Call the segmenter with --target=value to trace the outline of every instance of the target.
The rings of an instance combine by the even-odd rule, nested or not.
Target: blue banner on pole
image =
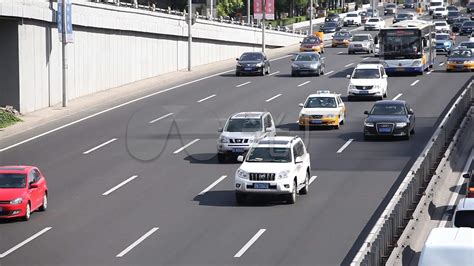
[[[60,42],[62,42],[63,36],[63,17],[65,18],[66,22],[66,43],[70,43],[74,41],[74,36],[72,24],[72,4],[71,0],[65,0],[66,2],[66,11],[65,16],[63,16],[63,12],[62,5],[64,0],[58,0],[57,15],[57,21],[58,33]]]

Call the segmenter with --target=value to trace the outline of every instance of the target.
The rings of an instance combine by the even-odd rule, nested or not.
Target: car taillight
[[[474,198],[474,187],[470,187],[468,190],[467,196],[465,197],[470,198]]]

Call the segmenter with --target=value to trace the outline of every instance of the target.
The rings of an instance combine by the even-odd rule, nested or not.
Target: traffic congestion
[[[238,206],[271,206],[290,205],[295,208],[312,193],[311,184],[322,174],[331,175],[334,169],[325,168],[329,159],[338,160],[325,154],[333,150],[339,156],[357,141],[358,153],[367,147],[373,152],[369,157],[383,156],[384,151],[398,146],[403,147],[403,155],[415,145],[421,150],[420,146],[429,135],[428,126],[436,122],[436,118],[429,115],[426,107],[414,104],[414,97],[418,101],[425,96],[418,94],[416,85],[425,80],[428,87],[433,87],[430,77],[441,72],[449,79],[466,78],[474,69],[474,22],[469,9],[434,4],[424,13],[417,12],[414,6],[388,3],[381,10],[369,9],[328,16],[318,30],[302,39],[298,49],[283,58],[273,59],[264,52],[248,51],[232,61],[236,65],[230,71],[212,77],[224,78],[210,82],[214,87],[232,85],[232,114],[218,113],[227,115],[218,127],[207,120],[214,119],[208,110],[199,109],[187,113],[188,117],[174,118],[188,98],[180,96],[178,103],[161,108],[159,117],[151,117],[147,114],[132,122],[146,120],[147,125],[164,122],[170,127],[153,131],[154,136],[170,136],[173,126],[184,132],[177,132],[190,138],[162,145],[160,153],[172,146],[174,155],[186,154],[182,159],[191,170],[190,177],[205,172],[209,164],[216,163],[219,170],[230,171],[190,200],[209,207]],[[12,165],[0,166],[0,219],[15,222],[19,220],[35,222],[49,215],[56,215],[50,195],[68,193],[53,191],[54,184],[41,170],[51,165]],[[147,194],[158,198],[153,187],[148,186],[143,194],[135,192],[137,198],[122,211],[119,206],[106,212],[112,217],[124,211],[135,212]],[[275,89],[260,104],[253,100],[262,95],[262,91],[245,91],[248,87],[269,80]],[[458,214],[458,222],[473,228],[471,220],[474,206],[467,198]],[[81,151],[82,156],[91,155],[122,140],[117,136]],[[213,108],[226,108],[225,104],[212,103],[220,94],[212,92],[194,100],[193,104],[208,104]],[[364,169],[365,159],[345,158],[335,163],[338,168],[350,167]],[[107,197],[140,179],[137,173],[101,194]],[[225,180],[228,174],[230,181],[214,197],[211,203],[203,199],[204,195]],[[175,157],[163,163],[180,173],[179,177],[188,178],[181,166],[171,166],[177,161]],[[340,182],[330,185],[331,189],[349,191],[365,189],[361,186],[353,189]],[[466,188],[469,198],[473,198],[474,176],[465,176],[470,185]],[[84,134],[91,137],[118,131],[115,127],[103,131]],[[381,173],[387,175],[394,169],[380,160]],[[290,95],[284,106],[268,107],[286,95]],[[196,184],[194,179],[178,193],[180,197]],[[173,196],[174,185],[168,188],[159,188],[160,193]],[[126,135],[137,136],[143,134],[128,125]],[[184,224],[187,220],[203,218],[194,213],[178,222]],[[84,182],[76,180],[65,185],[83,188]],[[205,133],[198,133],[199,138],[190,137],[196,128],[204,128]],[[111,185],[109,181],[94,180],[94,186]],[[94,197],[84,203],[89,210],[94,207]],[[137,166],[130,164],[117,165],[123,171]],[[395,157],[397,168],[409,162]],[[438,92],[432,94],[437,104],[443,96]],[[405,97],[400,88],[409,89],[412,97]],[[116,171],[94,166],[90,171]],[[326,202],[333,197],[332,193],[324,196]],[[69,209],[67,202],[55,203]],[[127,155],[138,157],[131,148]],[[350,179],[352,169],[343,172]],[[194,145],[200,145],[200,151],[193,150]],[[221,191],[231,191],[231,199],[226,198],[229,194]],[[380,186],[389,188],[388,181]],[[444,112],[444,108],[438,107],[437,112]],[[226,238],[234,234],[226,231]],[[277,108],[286,108],[284,114]],[[71,206],[80,210],[84,206]],[[179,138],[173,133],[173,141]],[[289,266],[291,261],[283,261]],[[141,115],[139,110],[133,114]]]

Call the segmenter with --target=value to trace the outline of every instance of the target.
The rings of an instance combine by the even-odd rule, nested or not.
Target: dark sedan
[[[393,20],[393,23],[395,23],[406,20],[412,20],[414,19],[414,15],[410,13],[400,13],[396,15]]]
[[[404,6],[403,4],[403,8],[408,9],[413,9],[415,8],[415,4],[414,2],[409,0],[410,1],[405,1]]]
[[[326,22],[321,26],[320,30],[324,33],[333,33],[340,30],[342,27],[342,25],[338,22],[334,22],[330,21],[332,22]]]
[[[397,136],[402,137],[408,140],[415,131],[415,117],[413,109],[404,101],[398,100],[382,100],[375,103],[371,111],[366,111],[363,113],[368,115],[364,122],[364,140],[367,140],[373,137],[392,136]]]
[[[242,74],[258,74],[263,76],[270,73],[270,65],[269,61],[264,53],[260,52],[247,52],[242,54],[240,58],[237,58],[236,71],[236,76],[240,76]]]
[[[452,32],[456,33],[460,31],[462,25],[465,21],[469,21],[470,19],[467,17],[458,17],[454,22],[452,25]]]
[[[337,14],[331,14],[329,15],[325,18],[325,22],[340,22],[340,23],[342,22],[342,18]]]
[[[459,31],[460,35],[469,35],[473,32],[474,26],[474,21],[464,21]]]
[[[474,2],[470,2],[466,7],[467,13],[470,13],[474,11]]]
[[[292,58],[291,73],[292,77],[298,76],[304,74],[315,74],[319,76],[324,73],[325,64],[323,59],[319,53],[313,52],[302,52],[297,55],[293,60]]]
[[[459,11],[455,10],[451,11],[448,11],[448,14],[446,20],[448,24],[453,24],[456,20],[456,19],[460,17],[460,15],[461,15]]]

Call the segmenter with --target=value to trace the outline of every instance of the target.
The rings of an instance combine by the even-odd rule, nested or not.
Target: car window
[[[380,67],[380,72],[383,77],[385,75],[385,71],[383,67]]]
[[[227,124],[225,130],[225,131],[230,132],[254,132],[261,131],[262,129],[262,124],[260,120],[261,119],[230,119]]]
[[[262,54],[258,53],[245,53],[241,56],[240,60],[245,61],[255,61],[262,60]]]
[[[305,105],[305,108],[335,108],[337,107],[336,102],[334,97],[311,97],[313,98],[309,98]]]
[[[462,26],[464,27],[465,26],[469,26],[470,27],[474,26],[474,21],[467,21],[467,20],[463,22]]]
[[[356,17],[359,15],[355,14],[347,14],[346,18],[347,17]]]
[[[320,43],[320,42],[319,38],[304,38],[302,42],[304,44],[316,44]]]
[[[266,128],[270,128],[272,127],[272,123],[269,115],[268,115],[266,116],[265,116],[264,120],[265,126]]]
[[[470,211],[472,210],[468,211],[457,211],[456,214],[454,224],[455,227],[467,227],[474,228],[474,211]]]
[[[313,54],[299,54],[295,59],[295,61],[318,61],[319,57],[319,55],[315,53],[311,53]]]
[[[35,181],[35,176],[34,171],[30,171],[30,173],[28,175],[28,184],[36,182]]]
[[[468,50],[453,50],[450,55],[449,57],[456,58],[471,58],[472,56],[472,51]]]
[[[296,148],[295,151],[296,149],[296,154],[295,158],[301,156],[305,155],[304,154],[304,149],[303,145],[301,141],[298,141],[295,145],[294,147]]]
[[[33,173],[34,182],[38,182],[41,177],[41,176],[38,170],[36,168],[35,170],[34,168]]]
[[[247,159],[247,162],[280,162],[285,163],[290,162],[292,161],[291,156],[291,151],[289,148],[263,147],[257,147],[250,149]]]
[[[371,19],[369,19],[368,22],[379,22],[379,19],[373,18]]]
[[[371,115],[406,115],[406,111],[404,107],[404,105],[398,104],[375,104],[370,112]]]
[[[436,40],[449,40],[450,38],[450,36],[446,34],[437,34],[435,37]]]
[[[27,178],[25,174],[10,174],[0,173],[0,188],[4,189],[13,188],[25,188],[26,186],[26,182]]]
[[[353,37],[353,41],[357,42],[358,41],[364,41],[369,40],[369,37],[366,35],[356,35]]]
[[[376,79],[380,78],[380,74],[379,69],[375,68],[376,69],[355,69],[353,74],[352,77],[354,79]]]

